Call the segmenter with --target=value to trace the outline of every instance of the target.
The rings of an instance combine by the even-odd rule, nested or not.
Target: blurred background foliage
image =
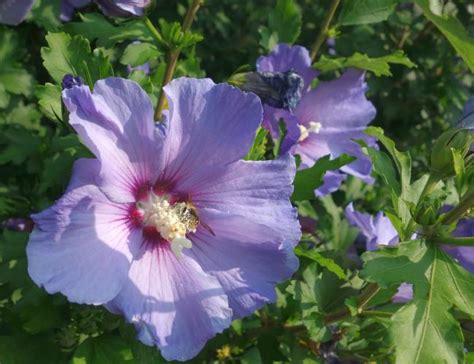
[[[38,0],[26,22],[15,28],[0,25],[0,221],[25,217],[46,207],[60,197],[67,185],[73,161],[89,154],[66,124],[59,96],[59,82],[53,71],[62,63],[58,50],[62,45],[68,52],[71,42],[83,49],[82,59],[76,64],[94,70],[89,81],[113,74],[135,79],[156,101],[165,66],[165,49],[152,45],[150,33],[140,20],[105,19],[93,4],[77,12],[71,23],[63,25],[58,19],[59,0]],[[323,325],[319,316],[349,301],[363,282],[357,274],[360,263],[357,257],[348,258],[347,252],[358,235],[343,218],[342,207],[352,200],[369,212],[381,211],[389,198],[384,185],[368,186],[350,177],[340,192],[313,202],[298,204],[301,215],[313,218],[304,238],[305,243],[314,244],[329,261],[301,258],[301,267],[294,279],[278,287],[278,303],[268,306],[246,319],[235,321],[230,329],[210,341],[200,355],[190,362],[267,363],[277,362],[312,363],[335,363],[343,361],[388,361],[392,360],[393,344],[387,335],[387,318],[352,319],[338,325]],[[432,141],[444,130],[455,124],[464,103],[474,92],[474,75],[439,30],[425,17],[418,6],[409,1],[391,1],[387,11],[376,19],[350,19],[351,0],[344,0],[330,28],[331,39],[323,44],[319,54],[328,57],[348,57],[359,51],[373,57],[381,57],[402,50],[416,66],[411,68],[397,64],[390,65],[391,76],[376,76],[368,71],[369,98],[376,106],[377,116],[373,124],[382,127],[387,135],[394,139],[401,150],[410,150],[414,160],[415,175],[425,171]],[[135,330],[118,316],[110,314],[104,308],[70,304],[60,295],[48,295],[32,283],[27,274],[25,251],[28,234],[1,229],[0,241],[0,363],[5,364],[40,363],[164,363],[157,350],[146,347],[135,340]],[[331,1],[297,0],[207,0],[199,12],[192,29],[196,35],[183,49],[175,76],[211,77],[217,82],[223,82],[238,69],[255,69],[255,60],[279,41],[292,42],[310,48]],[[163,30],[170,28],[173,21],[181,22],[188,5],[186,1],[157,0],[149,12],[148,17]],[[444,2],[443,11],[456,16],[470,34],[474,34],[474,6],[467,1]],[[384,304],[385,310],[395,310],[398,305],[386,302],[394,290],[381,291],[375,299]],[[47,32],[68,32],[73,38],[63,37],[47,44]],[[137,66],[147,62],[151,65],[150,75],[138,70],[128,73],[128,65]],[[340,70],[321,74],[322,79],[334,78]],[[474,333],[466,332],[468,350]],[[345,270],[341,274],[330,262],[335,262]],[[131,43],[136,40],[143,41],[141,45]]]

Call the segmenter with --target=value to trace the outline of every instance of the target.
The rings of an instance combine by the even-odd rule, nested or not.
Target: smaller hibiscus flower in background
[[[366,250],[376,250],[380,245],[395,246],[399,243],[399,235],[389,219],[381,211],[375,216],[366,213],[362,213],[355,210],[351,202],[345,209],[345,215],[350,224],[358,228],[366,244]],[[465,269],[474,274],[474,247],[451,246],[445,245],[441,248],[458,261]],[[464,218],[459,221],[457,226],[452,235],[458,237],[470,237],[474,236],[474,219]],[[392,300],[395,302],[405,302],[411,300],[413,296],[412,285],[405,283],[400,286],[398,291]],[[449,210],[449,207],[444,207],[444,211]],[[415,234],[412,238],[417,238]]]
[[[376,146],[375,140],[364,133],[366,126],[374,119],[376,111],[371,102],[366,99],[365,94],[367,86],[364,80],[364,72],[352,69],[348,70],[340,77],[331,81],[320,81],[316,87],[311,86],[317,75],[317,71],[311,67],[311,62],[308,50],[300,46],[289,46],[285,44],[278,44],[269,55],[260,57],[257,61],[257,73],[281,73],[290,72],[297,75],[302,79],[301,94],[295,108],[276,108],[269,105],[264,106],[264,125],[277,139],[279,131],[279,122],[282,118],[286,123],[287,135],[282,148],[283,153],[290,151],[301,156],[302,168],[311,167],[317,160],[326,155],[336,158],[342,154],[346,154],[356,157],[355,161],[337,171],[328,172],[324,179],[324,184],[315,193],[320,196],[333,192],[337,189],[348,174],[358,177],[368,183],[372,183],[374,179],[370,176],[371,170],[371,161],[363,152],[360,146],[354,140],[361,139],[371,146]]]
[[[93,1],[98,5],[103,13],[108,16],[117,16],[122,17],[134,15],[137,16],[144,16],[144,11],[150,4],[152,0],[62,0],[61,9],[61,20],[66,21],[70,21],[75,9],[83,7]]]
[[[53,206],[33,216],[35,226],[27,247],[28,271],[34,281],[51,293],[62,292],[72,302],[103,305],[112,312],[121,314],[137,327],[139,339],[147,345],[156,345],[167,360],[186,360],[195,356],[209,339],[229,326],[232,320],[249,315],[266,303],[276,301],[275,285],[291,276],[299,264],[292,250],[301,237],[297,214],[289,200],[296,168],[293,158],[289,155],[273,161],[242,161],[251,146],[262,117],[262,108],[258,97],[225,84],[215,84],[209,79],[176,79],[164,88],[169,106],[164,124],[155,125],[153,117],[153,108],[149,97],[135,82],[119,78],[110,78],[96,82],[93,93],[76,77],[67,76],[64,83],[63,100],[70,113],[69,122],[97,159],[81,159],[75,162],[71,181],[64,196]]]
[[[0,24],[17,25],[22,22],[30,10],[33,4],[34,0],[2,0],[0,3]]]
[[[146,8],[151,4],[151,0],[61,0],[61,6],[60,19],[63,21],[70,21],[75,9],[83,7],[87,5],[93,1],[97,4],[105,15],[110,16],[119,16],[121,17],[134,15],[137,16],[143,16]],[[34,0],[2,0],[0,3],[0,24],[17,25],[23,21],[33,5]]]

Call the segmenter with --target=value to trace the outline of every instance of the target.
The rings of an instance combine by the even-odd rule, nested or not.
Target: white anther
[[[192,243],[189,239],[185,238],[175,238],[175,239],[171,241],[171,248],[174,254],[179,258],[182,254],[182,250],[185,248],[190,248],[192,247]]]
[[[311,121],[308,123],[308,127],[305,126],[301,124],[297,124],[300,130],[300,136],[298,140],[300,142],[301,142],[308,138],[310,133],[314,133],[318,134],[322,128],[322,124],[319,122]]]

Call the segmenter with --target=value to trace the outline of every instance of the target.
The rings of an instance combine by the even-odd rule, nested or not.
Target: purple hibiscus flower
[[[93,0],[101,9],[104,14],[108,16],[128,16],[132,15],[139,16],[143,16],[145,8],[149,6],[152,0]],[[60,17],[62,21],[70,21],[73,13],[76,8],[80,8],[85,6],[91,2],[91,0],[62,0],[61,9],[61,15]]]
[[[165,87],[169,107],[164,124],[156,125],[153,120],[153,108],[149,97],[135,82],[119,78],[107,78],[96,83],[92,94],[89,87],[72,82],[63,92],[63,100],[70,113],[69,122],[97,159],[79,159],[74,166],[71,181],[64,196],[53,206],[33,216],[36,225],[27,247],[29,275],[50,293],[61,292],[74,302],[106,306],[112,312],[123,314],[139,331],[138,338],[146,344],[158,346],[167,360],[185,360],[194,357],[209,339],[229,326],[232,319],[247,316],[266,303],[276,301],[275,284],[289,278],[299,264],[292,251],[301,235],[296,212],[289,201],[296,165],[290,155],[274,161],[255,162],[241,160],[249,150],[262,117],[262,108],[258,97],[225,84],[215,84],[209,79],[176,79]]]
[[[366,243],[366,250],[376,250],[379,245],[386,245],[393,246],[398,244],[399,240],[398,234],[391,222],[381,211],[375,217],[368,214],[355,211],[351,202],[345,209],[345,214],[350,224],[358,228]],[[442,249],[458,261],[465,269],[474,274],[474,247],[467,247],[443,245]],[[474,219],[464,218],[459,221],[457,226],[453,233],[453,236],[462,237],[469,237],[474,236]],[[398,293],[393,298],[393,302],[405,302],[412,299],[412,285],[405,283],[400,286]],[[415,233],[413,238],[417,238]]]
[[[0,3],[0,24],[17,25],[22,22],[30,10],[33,4],[33,0],[2,0]]]
[[[61,5],[61,11],[60,18],[61,20],[66,22],[71,20],[73,14],[75,9],[83,7],[90,3],[91,0],[62,0]]]
[[[399,238],[396,230],[389,219],[381,212],[374,216],[366,213],[362,213],[355,210],[351,202],[345,209],[345,214],[350,224],[357,227],[364,238],[365,242],[365,249],[369,251],[376,250],[379,245],[384,245],[393,246],[399,244]]]
[[[376,146],[376,141],[364,134],[364,128],[375,118],[376,111],[373,105],[365,97],[367,86],[364,80],[364,72],[351,69],[347,70],[342,76],[329,82],[321,81],[315,88],[311,88],[311,84],[317,75],[317,71],[312,68],[308,50],[300,46],[289,46],[285,44],[278,44],[269,55],[260,57],[257,61],[257,72],[284,72],[292,70],[302,77],[304,83],[301,99],[295,109],[291,112],[284,109],[276,109],[265,104],[264,113],[264,126],[271,132],[274,137],[278,136],[278,125],[280,118],[285,120],[288,133],[282,148],[283,152],[290,151],[301,156],[302,168],[311,167],[317,160],[326,155],[336,158],[344,153],[357,157],[355,161],[337,171],[327,173],[324,180],[324,185],[316,191],[316,195],[324,195],[336,191],[348,173],[372,184],[373,179],[370,175],[371,171],[371,161],[363,152],[354,139],[363,139],[371,146]]]

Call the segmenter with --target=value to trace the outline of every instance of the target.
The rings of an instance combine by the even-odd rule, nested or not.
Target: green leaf
[[[97,46],[102,47],[111,48],[117,43],[127,40],[133,41],[137,40],[146,41],[153,41],[153,37],[143,22],[139,20],[131,20],[115,25],[111,24],[103,15],[96,13],[80,14],[82,22],[71,22],[66,25],[65,26],[66,31],[74,35],[81,35],[92,41],[97,40]]]
[[[463,195],[465,191],[464,192],[464,187],[467,175],[466,174],[466,170],[465,166],[464,159],[460,151],[453,149],[451,149],[451,151],[453,159],[453,163],[455,174],[455,181],[457,190],[459,195]]]
[[[98,48],[93,51],[91,56],[87,60],[84,65],[91,75],[92,81],[94,84],[98,80],[113,76],[114,76],[114,72],[108,56],[105,53],[103,49]]]
[[[265,156],[267,141],[268,131],[265,129],[260,127],[257,131],[255,139],[253,144],[250,150],[247,155],[244,159],[247,160],[263,160]]]
[[[164,18],[159,20],[163,40],[169,49],[183,49],[193,45],[198,42],[202,41],[204,38],[199,34],[189,31],[183,32],[182,29],[181,24],[177,22],[167,22]]]
[[[19,61],[23,54],[17,50],[20,47],[18,35],[12,32],[6,31],[2,31],[0,35],[0,106],[5,108],[8,103],[9,98],[6,92],[13,93],[11,94],[29,96],[32,92],[34,81],[34,79],[28,71],[24,69]]]
[[[400,184],[397,178],[397,172],[396,172],[392,161],[388,155],[384,152],[372,148],[368,148],[368,153],[372,160],[373,164],[373,169],[374,173],[380,175],[388,186],[398,195],[401,193],[401,189]]]
[[[24,69],[13,66],[7,66],[0,69],[0,82],[7,91],[13,94],[29,96],[32,93],[34,80],[31,74],[30,74]]]
[[[323,55],[321,56],[320,60],[312,66],[322,72],[327,72],[350,67],[366,70],[374,73],[377,77],[382,76],[392,76],[390,69],[390,64],[400,64],[410,68],[416,67],[416,65],[405,55],[403,51],[399,50],[391,54],[375,58],[371,58],[367,55],[356,52],[356,53],[349,57],[330,58]]]
[[[356,297],[350,297],[345,300],[345,305],[349,310],[350,313],[353,317],[358,315],[359,314],[358,301]]]
[[[72,359],[71,364],[115,364],[128,363],[133,360],[133,355],[131,349],[124,340],[117,336],[107,335],[103,335],[98,337],[91,337],[85,340],[75,351]]]
[[[130,65],[134,67],[140,66],[146,63],[151,59],[157,58],[161,53],[153,44],[147,43],[133,43],[127,46],[120,60],[123,65]]]
[[[452,311],[454,307],[470,315],[474,315],[474,282],[471,274],[458,265],[454,260],[435,245],[420,241],[412,241],[405,243],[401,243],[398,248],[383,248],[378,251],[365,253],[363,257],[365,266],[361,274],[368,280],[383,286],[405,282],[414,284],[414,297],[412,301],[404,306],[393,315],[392,335],[396,343],[396,357],[397,363],[406,363],[463,362],[464,351],[463,340],[460,326],[454,317]]]
[[[25,128],[14,125],[16,127],[10,127],[2,132],[0,135],[0,165],[8,163],[19,164],[23,163],[26,160],[33,155],[39,153],[40,141],[37,135],[33,134]]]
[[[45,85],[40,85],[36,86],[35,94],[38,99],[38,103],[44,115],[50,119],[55,121],[58,120],[62,120],[61,94],[61,87],[50,83],[46,83]]]
[[[355,294],[355,290],[344,286],[346,282],[340,279],[334,274],[326,270],[319,272],[316,262],[307,266],[302,273],[300,280],[294,281],[288,286],[287,291],[296,301],[300,302],[302,313],[302,320],[309,333],[313,340],[322,341],[328,341],[332,336],[331,332],[326,326],[323,319],[325,313],[329,312],[343,304],[345,299]]]
[[[323,236],[330,242],[331,248],[339,252],[346,252],[350,245],[352,245],[357,235],[357,230],[350,226],[346,219],[340,219],[343,212],[342,208],[335,203],[331,194],[327,194],[327,195],[320,197],[319,200],[325,211],[321,211],[321,214],[327,214],[326,223],[325,222],[326,227],[320,226],[320,232],[324,234],[324,230],[329,228],[328,234]],[[324,221],[323,216],[316,216],[316,219],[320,221]]]
[[[28,308],[23,307],[18,314],[23,322],[22,328],[28,333],[35,334],[46,331],[51,329],[60,327],[65,318],[63,307],[53,305],[48,295],[43,301],[27,307]]]
[[[0,85],[0,109],[5,108],[7,107],[10,101],[10,96],[3,85],[1,83]]]
[[[35,0],[31,11],[32,17],[35,23],[49,31],[55,31],[60,28],[62,24],[60,20],[61,6],[61,0]]]
[[[60,351],[59,346],[51,340],[41,336],[33,336],[19,335],[0,336],[0,362],[3,364],[27,364],[31,363],[40,364],[65,363],[66,355]]]
[[[323,178],[326,172],[330,170],[335,170],[354,161],[354,157],[343,154],[338,158],[331,160],[329,155],[321,158],[310,168],[301,170],[296,173],[294,184],[294,191],[292,197],[292,201],[310,200],[316,198],[314,191],[323,184]]]
[[[411,217],[408,206],[406,206],[406,202],[416,202],[418,190],[417,188],[413,189],[411,185],[411,155],[407,152],[401,152],[397,149],[393,140],[384,135],[383,129],[376,127],[368,127],[365,132],[369,135],[379,140],[387,150],[395,164],[398,174],[398,180],[393,175],[393,171],[380,171],[380,169],[385,167],[378,162],[377,171],[383,174],[383,178],[390,182],[390,187],[394,188],[395,194],[393,197],[393,203],[395,210],[400,218],[401,218],[404,224],[408,223]]]
[[[343,3],[338,22],[341,25],[355,25],[377,23],[388,19],[394,10],[396,5],[400,0],[345,0]]]
[[[270,34],[276,33],[278,37],[278,42],[293,44],[299,36],[301,30],[302,18],[301,11],[294,0],[277,0],[276,6],[270,13],[268,17],[268,25]]]
[[[138,83],[143,89],[149,93],[152,93],[153,89],[153,84],[149,76],[144,73],[146,72],[139,70],[134,70],[129,74],[128,78]]]
[[[264,363],[286,362],[288,360],[282,353],[279,347],[279,342],[277,336],[271,332],[267,332],[262,334],[258,336],[257,346],[260,352],[263,364]]]
[[[41,55],[43,59],[43,64],[57,84],[61,84],[62,79],[66,74],[79,75],[84,78],[84,64],[90,55],[91,51],[89,43],[86,39],[80,36],[75,36],[73,39],[69,34],[63,33],[47,33],[46,38],[49,48],[44,46],[41,50]]]
[[[288,131],[286,126],[286,122],[281,118],[279,121],[278,128],[279,129],[278,138],[275,138],[274,141],[273,153],[275,157],[276,157],[280,156],[281,150],[281,148],[286,137]]]
[[[258,31],[260,35],[260,39],[259,43],[265,50],[270,51],[278,44],[278,35],[276,31],[272,31],[265,26],[260,26],[262,27],[259,27]]]
[[[474,39],[469,34],[462,24],[455,16],[449,15],[438,15],[433,12],[429,0],[415,0],[416,4],[421,7],[425,16],[439,29],[448,40],[457,52],[464,60],[470,69],[470,70],[474,72]]]
[[[295,247],[295,253],[297,256],[309,258],[328,270],[333,273],[339,278],[343,280],[348,280],[347,276],[343,269],[332,259],[323,256],[318,252],[313,249],[311,250],[305,250],[300,246]]]
[[[91,52],[89,41],[81,36],[76,36],[72,38],[69,34],[63,33],[49,33],[46,37],[49,47],[42,47],[41,52],[43,60],[43,64],[57,84],[60,84],[65,74],[80,75],[92,88],[95,81],[113,75],[112,67],[108,59],[101,50],[96,50]]]

